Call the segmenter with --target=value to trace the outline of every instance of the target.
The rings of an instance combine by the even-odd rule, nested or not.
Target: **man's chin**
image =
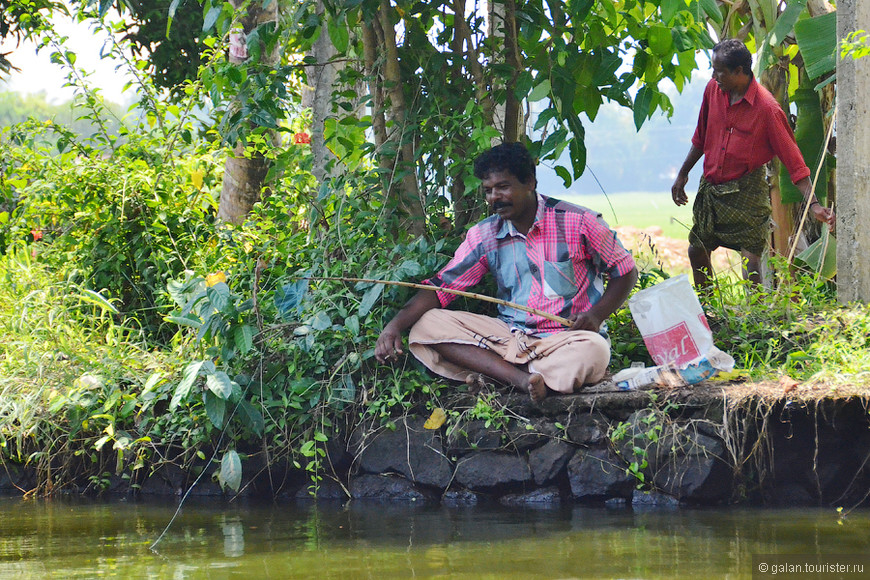
[[[505,206],[499,208],[493,209],[492,213],[504,219],[508,219],[511,212],[511,206]]]

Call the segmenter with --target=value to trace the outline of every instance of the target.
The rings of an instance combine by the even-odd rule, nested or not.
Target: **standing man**
[[[811,189],[810,172],[804,161],[784,112],[771,94],[756,81],[751,69],[751,53],[740,40],[732,39],[717,43],[712,52],[712,78],[706,88],[692,145],[672,187],[672,198],[678,207],[689,202],[685,190],[689,172],[704,155],[703,174],[693,208],[693,226],[689,234],[689,255],[696,287],[709,287],[712,270],[710,255],[719,245],[740,251],[745,261],[744,277],[756,283],[761,283],[761,256],[768,243],[771,210],[769,187],[766,180],[764,165],[775,156],[785,165],[793,182],[801,192],[814,218],[833,227],[835,219],[834,212],[819,203]]]
[[[574,321],[569,330],[551,320],[500,304],[498,318],[444,309],[456,295],[432,290],[420,290],[384,328],[377,341],[374,355],[381,363],[403,352],[402,333],[410,327],[409,346],[412,353],[432,371],[447,378],[474,383],[481,375],[528,392],[534,401],[542,401],[550,390],[565,394],[603,378],[610,356],[609,344],[602,334],[604,321],[626,300],[638,277],[634,261],[598,213],[536,193],[536,165],[527,149],[521,143],[506,143],[488,150],[475,161],[474,174],[478,177],[493,215],[473,226],[447,266],[425,283],[440,287],[464,291],[479,282],[488,271],[495,277],[501,299]]]

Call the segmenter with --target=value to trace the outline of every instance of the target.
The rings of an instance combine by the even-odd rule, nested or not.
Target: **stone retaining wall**
[[[552,397],[537,405],[523,395],[492,393],[485,397],[485,418],[481,416],[479,400],[468,395],[456,395],[447,410],[463,409],[438,429],[425,429],[426,416],[410,414],[385,425],[373,422],[359,424],[346,435],[325,444],[318,493],[319,498],[436,502],[459,506],[494,501],[509,505],[551,505],[567,502],[685,505],[750,504],[852,506],[868,502],[870,491],[870,416],[866,399],[828,399],[807,402],[782,400],[767,403],[747,397],[738,404],[727,403],[727,387],[704,385],[685,390],[602,393]],[[310,480],[305,472],[283,463],[266,466],[257,455],[243,462],[243,496],[310,498]],[[191,488],[197,476],[169,465],[136,484],[136,494],[179,495]],[[29,489],[35,479],[29,470],[7,465],[0,472],[0,491],[16,493]],[[221,488],[209,477],[202,477],[191,492],[196,495],[222,495]],[[108,491],[131,492],[131,482],[115,478],[108,484]]]

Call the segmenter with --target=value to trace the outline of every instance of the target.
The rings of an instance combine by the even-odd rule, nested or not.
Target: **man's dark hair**
[[[528,150],[522,143],[515,142],[500,144],[483,153],[474,162],[474,176],[482,180],[489,174],[493,172],[507,171],[517,178],[522,184],[536,179],[536,169],[535,162]]]
[[[728,39],[720,42],[714,46],[713,53],[718,54],[722,62],[730,71],[734,71],[738,67],[742,68],[743,72],[751,77],[753,76],[752,67],[752,60],[751,53],[742,41],[735,39]]]

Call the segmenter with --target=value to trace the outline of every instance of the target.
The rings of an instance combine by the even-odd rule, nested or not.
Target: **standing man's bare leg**
[[[693,272],[693,278],[695,286],[699,291],[708,289],[711,285],[712,270],[711,253],[703,248],[693,246],[689,246],[688,253]]]
[[[759,285],[762,284],[761,265],[761,258],[759,255],[753,254],[745,250],[740,253],[743,259],[743,278]]]

